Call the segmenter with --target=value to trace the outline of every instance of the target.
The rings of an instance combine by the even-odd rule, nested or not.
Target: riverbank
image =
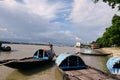
[[[106,48],[102,48],[96,50],[103,52],[104,53],[112,53],[113,56],[120,56],[120,47],[110,47]]]

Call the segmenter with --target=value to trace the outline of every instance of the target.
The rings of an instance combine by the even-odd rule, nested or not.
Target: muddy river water
[[[41,68],[36,68],[29,70],[19,70],[11,68],[1,65],[0,66],[0,80],[62,80],[62,76],[58,70],[55,64],[54,63],[52,64],[48,64],[50,65],[39,67]],[[7,52],[0,52],[0,60],[9,59],[18,59],[26,57],[30,57],[33,56],[33,55],[37,50],[41,48],[45,49],[49,49],[49,46],[33,45],[16,44],[2,44],[5,45],[11,46],[12,50],[13,51]],[[95,56],[83,55],[79,54],[80,57],[84,60],[86,64],[101,70],[105,72],[109,72],[108,71],[106,67],[106,62],[109,57],[110,56]],[[82,49],[73,47],[59,46],[54,46],[55,53],[58,55],[61,53],[69,52],[70,53],[75,53],[80,51],[84,49]]]

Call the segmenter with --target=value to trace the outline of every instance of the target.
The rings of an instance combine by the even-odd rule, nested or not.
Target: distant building
[[[80,42],[76,42],[76,43],[75,47],[80,48],[81,47],[81,43]]]
[[[91,48],[93,49],[97,49],[100,48],[100,45],[97,43],[93,41],[91,44]]]

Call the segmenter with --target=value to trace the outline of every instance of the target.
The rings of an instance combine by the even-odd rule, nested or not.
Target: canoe
[[[120,78],[117,77],[113,75],[106,73],[102,71],[89,66],[84,63],[84,62],[79,56],[71,54],[64,54],[60,54],[57,58],[56,60],[56,64],[58,69],[63,76],[63,80],[120,80]],[[62,57],[64,55],[63,59]],[[71,64],[72,63],[74,64]]]
[[[9,46],[2,46],[4,47],[0,47],[0,51],[11,51],[11,47]]]
[[[11,68],[20,69],[26,69],[35,67],[39,67],[43,65],[48,64],[53,61],[51,59],[50,60],[47,54],[47,50],[42,49],[38,49],[40,50],[37,50],[33,56],[33,57],[24,58],[20,59],[13,59],[0,61],[1,64]]]

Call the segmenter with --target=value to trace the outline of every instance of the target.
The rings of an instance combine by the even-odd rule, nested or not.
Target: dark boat
[[[0,61],[1,64],[6,66],[9,67],[19,69],[27,69],[35,67],[41,67],[43,65],[48,64],[53,61],[50,59],[49,59],[48,55],[48,51],[43,49],[38,49],[40,50],[37,50],[33,56],[33,57],[24,58],[20,59],[13,59]]]
[[[11,51],[11,47],[9,46],[2,46],[4,47],[0,47],[0,51]]]
[[[57,67],[60,72],[60,74],[61,72],[63,76],[63,80],[120,80],[120,78],[119,78],[115,76],[104,72],[95,68],[89,66],[84,63],[84,62],[79,56],[70,54],[61,54],[57,57],[56,61]]]

